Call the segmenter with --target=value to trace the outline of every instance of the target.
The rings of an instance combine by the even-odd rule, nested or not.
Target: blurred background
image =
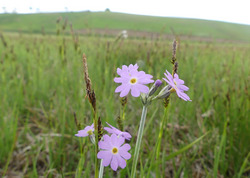
[[[128,96],[125,108],[118,94],[114,93],[117,84],[113,82],[117,67],[138,63],[139,69],[154,76],[154,80],[163,78],[165,70],[171,71],[173,67],[171,63],[172,55],[173,41],[177,40],[178,44],[177,51],[178,73],[180,77],[190,89],[187,93],[193,102],[186,102],[178,98],[175,94],[171,94],[168,112],[164,109],[163,99],[156,101],[149,106],[136,177],[250,177],[250,143],[249,97],[250,35],[250,16],[248,8],[250,3],[246,0],[232,1],[200,1],[196,0],[156,1],[80,1],[76,0],[66,1],[39,1],[5,0],[1,2],[0,15],[0,131],[0,177],[94,177],[94,157],[93,146],[88,138],[78,138],[73,135],[79,130],[93,123],[93,114],[86,95],[82,59],[82,53],[86,54],[91,81],[96,94],[98,114],[104,126],[106,121],[119,128],[118,120],[122,115],[123,129],[131,133],[133,137],[130,143],[132,149],[129,153],[133,154],[142,108],[141,99]],[[114,173],[110,167],[105,168],[104,177],[129,177],[133,159],[127,161],[127,167]],[[162,125],[163,119],[167,121]]]

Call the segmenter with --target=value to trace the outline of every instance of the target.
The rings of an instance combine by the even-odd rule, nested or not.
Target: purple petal
[[[119,141],[119,139],[116,134],[112,134],[111,137],[111,142],[113,146],[117,146],[117,145]]]
[[[121,146],[119,150],[122,151],[127,151],[131,149],[131,146],[130,145],[126,143],[126,145],[125,143],[122,147]]]
[[[126,162],[120,155],[116,155],[116,157],[118,161],[119,166],[123,169],[126,167]]]
[[[123,137],[119,137],[115,145],[115,146],[119,147],[125,142],[125,138]]]
[[[186,101],[193,101],[191,100],[190,100],[189,96],[185,93],[180,91],[176,91],[177,95],[182,99]]]
[[[117,68],[117,74],[120,75],[122,71],[120,68]]]
[[[101,149],[107,150],[111,150],[112,149],[112,145],[109,140],[105,139],[107,140],[101,141],[100,140],[98,144]]]
[[[118,86],[115,91],[115,93],[123,91],[125,88],[126,90],[127,85],[123,84],[119,86]]]
[[[75,134],[75,136],[80,137],[84,137],[88,136],[88,133],[82,130],[80,132],[79,130],[77,134]]]
[[[148,93],[149,89],[147,86],[141,84],[137,84],[136,87],[140,92],[144,93]]]
[[[132,136],[127,132],[122,132],[122,135],[125,139],[130,140]]]
[[[122,157],[127,160],[131,158],[131,154],[125,151],[121,151],[119,152]]]
[[[131,158],[131,154],[127,152],[129,151],[128,150],[132,149],[131,148],[129,144],[124,144],[121,148],[120,146],[119,153],[123,158],[128,160],[129,159]]]
[[[183,85],[178,85],[177,88],[183,91],[188,91],[189,89],[187,86]]]
[[[117,156],[113,156],[111,162],[111,167],[115,172],[117,170],[118,166],[118,161],[116,157]]]
[[[134,84],[131,88],[131,95],[134,97],[139,97],[140,96],[140,92]]]
[[[175,78],[176,83],[180,85],[183,85],[184,83],[184,81],[180,79],[176,80]]]
[[[129,84],[125,86],[127,87],[123,89],[120,94],[120,97],[124,97],[124,96],[128,95],[129,92],[131,88],[131,86]]]
[[[124,80],[124,78],[120,78],[116,77],[114,78],[114,82],[118,83],[122,83]]]
[[[98,160],[99,159],[103,159],[103,166],[108,166],[110,163],[113,155],[112,154],[110,151],[99,151],[97,155]]]
[[[165,80],[170,86],[174,88],[175,84],[171,81],[168,80],[164,78],[162,79]]]
[[[112,134],[115,133],[114,130],[108,127],[104,127],[104,131],[105,129],[108,133]]]

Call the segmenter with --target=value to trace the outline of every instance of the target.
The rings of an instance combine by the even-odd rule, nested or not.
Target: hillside
[[[70,12],[66,13],[51,13],[29,14],[0,14],[0,31],[17,31],[39,33],[44,29],[45,33],[56,33],[56,22],[60,17],[63,19],[67,19],[69,24],[72,23],[75,30],[94,29],[105,29],[126,30],[130,30],[148,32],[154,32],[168,34],[172,34],[172,30],[179,35],[195,36],[238,41],[250,42],[250,25],[245,25],[229,23],[214,21],[191,19],[177,18],[159,17],[136,15],[108,12]]]

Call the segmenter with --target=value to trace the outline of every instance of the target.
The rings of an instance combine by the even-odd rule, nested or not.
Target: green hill
[[[172,34],[171,28],[177,35],[183,35],[214,38],[239,41],[250,42],[250,25],[245,25],[213,21],[192,19],[176,18],[160,17],[136,15],[108,12],[70,12],[66,13],[51,13],[29,14],[0,14],[0,30],[5,31],[19,31],[40,33],[42,28],[43,28],[46,33],[56,33],[56,21],[61,17],[68,20],[68,23],[72,23],[75,30],[92,29],[107,29],[128,30],[132,30],[150,32],[162,32],[168,34]]]

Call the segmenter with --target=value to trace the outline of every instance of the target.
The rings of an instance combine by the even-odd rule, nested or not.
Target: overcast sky
[[[149,0],[151,1],[143,0],[98,0],[0,0],[0,13],[9,12],[25,13],[48,12],[78,11],[84,11],[88,10],[93,11],[103,11],[107,8],[114,12],[120,12],[136,14],[158,16],[175,17],[198,18],[203,19],[224,21],[238,23],[246,24],[250,25],[250,0]]]

